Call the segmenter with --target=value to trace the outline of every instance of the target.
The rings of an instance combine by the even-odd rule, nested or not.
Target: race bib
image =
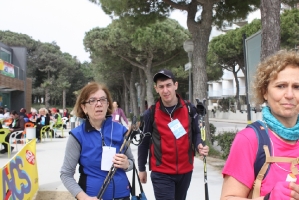
[[[118,115],[115,115],[115,120],[118,121],[119,121],[120,115],[116,114]]]
[[[168,124],[169,127],[176,138],[177,139],[178,139],[184,135],[186,134],[186,132],[184,128],[178,119],[176,119],[174,120],[169,123]]]
[[[101,166],[101,170],[105,171],[109,171],[113,163],[113,161],[112,163],[113,157],[116,153],[116,149],[115,147],[103,146],[102,159]]]

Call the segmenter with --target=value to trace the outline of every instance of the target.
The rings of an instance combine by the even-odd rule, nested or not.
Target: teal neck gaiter
[[[298,140],[299,138],[299,122],[297,117],[297,119],[296,125],[291,128],[287,128],[276,119],[272,114],[269,107],[267,106],[262,109],[262,113],[264,122],[268,125],[271,130],[272,130],[278,135],[282,138],[287,140],[294,141]]]

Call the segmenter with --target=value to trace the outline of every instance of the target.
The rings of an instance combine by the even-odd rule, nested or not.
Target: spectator
[[[64,129],[67,129],[67,125],[69,121],[70,117],[70,114],[67,108],[66,107],[63,111],[63,116],[62,114],[63,117],[61,118],[65,119],[64,122]]]
[[[38,118],[37,110],[33,108],[32,107],[30,115],[28,114],[27,116],[29,117],[29,121],[35,124],[36,124],[37,116]]]
[[[23,117],[19,115],[16,111],[11,111],[10,116],[13,120],[12,124],[9,126],[10,134],[7,135],[5,139],[6,142],[9,142],[9,139],[12,132],[24,130],[25,126],[25,122]],[[3,143],[1,144],[5,147],[0,152],[2,154],[6,153],[8,151],[7,144]],[[20,134],[16,137],[19,139],[20,139],[22,135]],[[13,151],[14,147],[11,147],[11,151]]]
[[[5,119],[4,113],[4,109],[2,108],[0,108],[0,120]]]
[[[40,108],[39,111],[38,117],[36,119],[36,134],[37,142],[40,142],[41,140],[40,136],[40,132],[42,128],[43,127],[50,124],[50,117],[48,113],[46,108]]]
[[[62,123],[61,115],[60,114],[56,108],[52,108],[51,111],[52,115],[51,120],[55,123],[53,124]]]
[[[10,117],[10,113],[8,108],[4,108],[4,116],[5,118],[9,118]]]
[[[27,116],[26,109],[25,108],[21,108],[20,110],[20,114],[19,115],[23,117],[26,123],[27,122],[29,121],[29,117]]]
[[[113,103],[113,111],[112,115],[113,121],[117,122],[127,127],[128,127],[128,121],[125,115],[123,110],[120,107],[119,102],[115,101]]]

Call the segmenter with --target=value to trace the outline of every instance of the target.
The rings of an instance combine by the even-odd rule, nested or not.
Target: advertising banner
[[[1,183],[0,186],[0,199],[7,200],[12,200],[16,199],[21,200],[32,200],[34,196],[38,190],[38,173],[36,159],[36,139],[29,141],[4,167],[0,168],[0,179]]]
[[[5,75],[6,76],[13,77],[13,78],[15,77],[14,70],[14,65],[11,64],[5,61],[0,60],[0,70],[1,74]]]

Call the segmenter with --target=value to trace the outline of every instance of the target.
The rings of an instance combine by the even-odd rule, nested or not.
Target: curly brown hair
[[[285,69],[288,66],[299,68],[299,53],[293,51],[281,50],[272,55],[268,57],[258,65],[255,77],[255,80],[253,84],[253,89],[256,104],[262,104],[267,101],[264,98],[264,94],[266,94],[268,86],[270,81],[275,80],[277,77],[278,73]]]
[[[90,82],[82,88],[77,98],[76,103],[74,107],[74,114],[78,117],[86,119],[87,117],[81,107],[82,104],[86,104],[85,103],[88,99],[88,98],[91,94],[95,93],[99,90],[103,90],[107,96],[107,99],[109,104],[108,109],[106,115],[111,115],[112,113],[112,100],[111,95],[107,87],[103,84],[102,84],[95,82]]]

